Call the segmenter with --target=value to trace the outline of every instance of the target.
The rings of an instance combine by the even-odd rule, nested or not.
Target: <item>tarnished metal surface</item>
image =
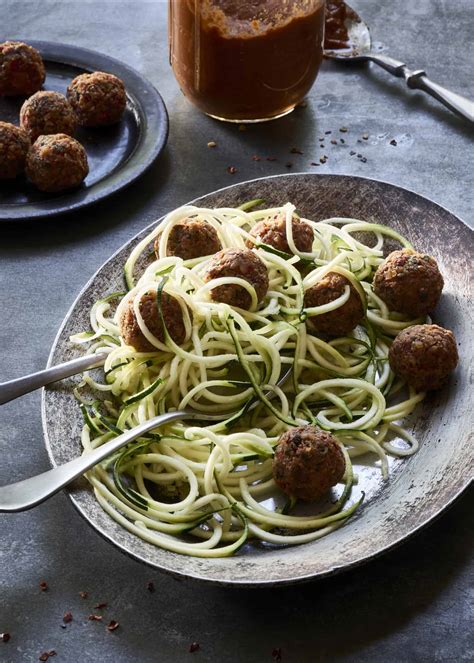
[[[143,542],[122,529],[103,512],[84,480],[68,492],[77,508],[101,534],[132,556],[171,573],[226,584],[257,585],[287,584],[330,574],[358,564],[392,547],[437,516],[468,484],[474,473],[474,449],[471,436],[472,420],[469,369],[472,359],[472,313],[469,300],[473,241],[470,229],[448,211],[425,198],[389,184],[351,176],[295,174],[246,182],[203,197],[196,203],[208,206],[232,206],[260,196],[270,205],[293,201],[301,214],[315,220],[335,215],[351,216],[389,225],[408,237],[415,247],[436,257],[445,279],[445,290],[434,321],[453,329],[459,343],[460,365],[449,386],[426,399],[413,418],[413,431],[420,443],[420,451],[408,460],[392,462],[390,480],[382,485],[377,469],[370,465],[355,465],[360,476],[359,488],[367,491],[367,499],[358,513],[345,526],[323,539],[307,545],[276,549],[250,543],[233,558],[209,560],[189,558],[164,551]],[[44,430],[49,454],[54,465],[65,462],[80,453],[79,433],[83,421],[68,382],[45,391],[43,402]],[[122,266],[133,245],[144,236],[148,229],[121,249],[100,269],[76,301],[59,333],[49,363],[58,363],[78,354],[68,341],[70,334],[87,328],[89,308],[97,298],[122,287]]]

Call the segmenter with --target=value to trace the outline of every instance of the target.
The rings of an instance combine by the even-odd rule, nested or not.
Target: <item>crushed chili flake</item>
[[[230,174],[235,174],[237,172],[237,168],[234,166],[228,166],[227,168],[227,172]]]
[[[330,144],[337,145],[337,140],[333,139],[330,141],[332,143]]]
[[[281,662],[282,660],[282,652],[281,648],[274,648],[272,652],[272,658],[277,662]]]
[[[91,614],[88,616],[88,620],[91,621],[102,621],[103,617],[102,615]]]
[[[2,642],[7,643],[10,639],[11,638],[10,633],[6,632],[0,634],[0,640],[1,638]]]
[[[260,161],[261,159],[261,157],[257,155],[253,155],[252,158],[252,160],[256,161]]]
[[[43,591],[43,592],[48,590],[48,583],[44,580],[39,583],[40,590]]]
[[[151,593],[153,593],[155,591],[155,587],[153,582],[151,581],[150,580],[147,584],[147,590]]]
[[[69,611],[65,613],[63,617],[63,622],[66,624],[71,622],[72,620],[73,622],[73,616],[71,612]]]
[[[108,604],[105,602],[101,603],[100,603],[94,606],[94,609],[102,609],[106,608]]]
[[[339,131],[342,133],[346,133],[348,132],[348,128],[345,126],[341,127],[340,127]]]
[[[397,146],[397,141],[394,139],[393,138],[390,142],[390,145]]]
[[[293,163],[292,162],[288,162],[285,164],[287,168],[291,168],[293,167]]]
[[[210,141],[207,143],[207,147],[210,148],[215,148],[217,145],[218,144],[214,141]]]
[[[292,149],[291,147],[290,153],[294,154],[298,154],[302,155],[303,153],[303,151],[298,148],[294,147]]]
[[[200,648],[200,644],[197,642],[192,642],[189,648],[189,652],[192,653],[193,653],[199,650]]]
[[[46,651],[41,654],[40,653],[39,660],[45,662],[46,661],[51,657],[57,656],[56,655],[56,651],[54,650],[49,650],[51,651]]]
[[[362,136],[363,141],[364,140],[368,140],[369,139],[369,135],[368,133],[364,133]]]
[[[115,630],[119,627],[119,622],[114,620],[111,620],[107,626],[107,630],[111,632]]]

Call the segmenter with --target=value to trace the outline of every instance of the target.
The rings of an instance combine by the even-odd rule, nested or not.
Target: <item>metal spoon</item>
[[[421,90],[426,92],[439,101],[452,111],[474,123],[474,102],[437,84],[429,79],[424,70],[410,70],[405,63],[372,51],[372,42],[369,28],[356,12],[347,6],[352,17],[346,17],[345,24],[348,34],[348,47],[334,50],[324,50],[324,56],[342,62],[359,62],[370,61],[380,66],[393,75],[400,78],[404,78],[409,88]]]
[[[232,416],[233,412],[208,415],[188,408],[184,410],[166,413],[158,416],[124,433],[100,446],[88,453],[62,465],[31,478],[8,485],[0,488],[0,513],[16,512],[27,510],[43,502],[107,457],[134,440],[150,431],[173,421],[182,419],[219,422]],[[277,386],[282,386],[292,373],[292,366],[279,379]],[[249,411],[255,408],[261,401],[257,401],[249,407]],[[270,392],[265,395],[271,400],[275,392]],[[89,355],[89,367],[91,357]]]

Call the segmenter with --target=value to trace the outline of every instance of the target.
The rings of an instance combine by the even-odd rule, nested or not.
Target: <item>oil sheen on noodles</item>
[[[89,345],[89,351],[108,352],[102,381],[87,372],[75,392],[84,416],[82,442],[85,453],[124,431],[163,412],[188,406],[203,413],[240,413],[212,425],[171,424],[138,440],[88,473],[88,478],[103,509],[123,527],[148,542],[174,552],[201,557],[220,557],[232,554],[251,538],[274,544],[299,544],[317,539],[340,527],[361,504],[350,497],[355,478],[350,459],[369,453],[386,479],[388,475],[387,453],[400,456],[415,453],[418,444],[401,422],[424,397],[395,378],[386,359],[392,338],[403,328],[425,320],[408,320],[390,310],[371,290],[372,275],[383,259],[383,244],[387,238],[409,248],[410,244],[390,228],[350,218],[332,218],[316,222],[304,219],[315,230],[312,253],[299,253],[292,238],[293,205],[255,211],[257,200],[237,208],[208,209],[186,206],[171,212],[131,253],[125,265],[126,292],[112,294],[94,304],[90,316],[92,331],[74,335],[72,342]],[[220,281],[244,286],[253,299],[249,312],[212,301],[203,277],[210,257],[187,260],[166,256],[167,239],[174,224],[191,215],[215,227],[223,247],[243,247],[251,229],[258,221],[281,214],[286,218],[286,233],[292,257],[260,244],[254,248],[269,270],[269,291],[259,307],[254,289],[244,280],[228,277]],[[337,492],[337,501],[306,515],[296,515],[293,503],[269,499],[279,494],[272,477],[272,456],[280,435],[289,428],[309,422],[335,434],[347,459],[344,483]],[[343,305],[349,296],[348,287],[340,298],[317,308],[304,309],[304,291],[330,271],[340,273],[350,280],[368,306],[364,322],[347,336],[326,341],[308,332],[306,316],[320,314]],[[176,298],[181,305],[187,340],[178,347],[167,334],[164,344],[154,337],[139,314],[138,303],[143,294],[162,290]],[[122,343],[117,324],[121,311],[132,298],[142,333],[156,348],[156,352],[138,352]],[[270,408],[261,403],[247,414],[246,407],[264,392],[274,392]],[[292,377],[280,388],[275,385],[286,368],[293,367]],[[153,243],[159,234],[159,259],[153,252]],[[313,270],[297,268],[303,263]]]

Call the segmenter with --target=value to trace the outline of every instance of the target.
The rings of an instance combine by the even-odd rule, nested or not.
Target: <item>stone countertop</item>
[[[0,38],[61,41],[98,50],[125,61],[146,75],[160,91],[170,112],[169,146],[151,170],[133,187],[83,212],[48,221],[0,225],[0,311],[0,380],[7,380],[44,367],[56,331],[80,288],[104,261],[129,238],[160,215],[201,194],[240,181],[278,173],[307,171],[361,175],[385,180],[428,196],[473,225],[472,128],[426,95],[406,90],[403,82],[374,67],[342,67],[326,61],[305,106],[279,121],[242,130],[203,117],[181,94],[168,65],[165,1],[32,1],[0,0]],[[0,643],[0,662],[35,661],[43,651],[56,650],[58,661],[144,662],[161,661],[274,661],[273,651],[281,647],[282,661],[468,661],[474,657],[472,630],[472,493],[463,495],[438,521],[394,551],[358,569],[303,586],[265,590],[224,589],[174,579],[139,564],[105,542],[81,519],[63,493],[27,513],[0,516],[0,632],[10,632],[10,642]],[[419,0],[400,4],[387,0],[354,0],[354,5],[371,26],[374,39],[413,68],[425,68],[432,79],[473,98],[474,12],[472,0]],[[41,433],[40,392],[2,406],[0,413],[1,484],[49,469]],[[320,148],[318,137],[328,131],[347,142]],[[113,618],[121,624],[112,634],[104,627]],[[87,616],[102,611],[104,622],[88,621]],[[277,161],[252,161],[254,155],[277,157]],[[74,621],[63,625],[63,614],[70,610]],[[198,652],[188,652],[192,641],[201,644]],[[327,163],[311,167],[325,154]],[[49,584],[46,592],[38,587],[43,579]],[[215,150],[206,148],[211,139],[217,143]],[[229,164],[238,170],[233,176],[227,172]],[[292,146],[304,154],[290,154]],[[93,609],[104,601],[108,608]],[[465,44],[460,58],[458,43]]]

